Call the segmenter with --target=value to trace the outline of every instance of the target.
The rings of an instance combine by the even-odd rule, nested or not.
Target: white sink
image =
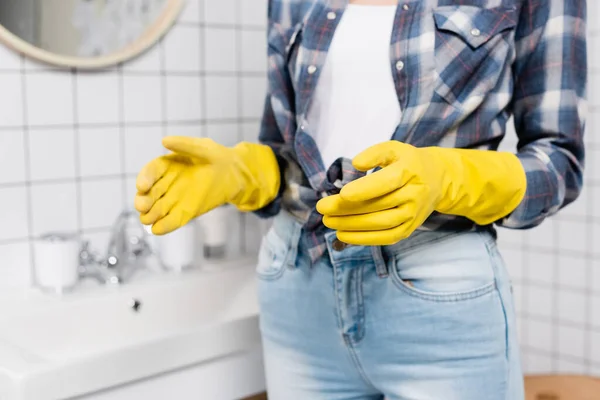
[[[3,296],[0,320],[0,399],[36,400],[48,398],[62,399],[118,385],[253,348],[260,343],[253,259],[242,262],[225,264],[216,272],[192,271],[177,275],[155,274],[114,289],[97,288],[59,297],[51,296],[36,292],[11,300]]]

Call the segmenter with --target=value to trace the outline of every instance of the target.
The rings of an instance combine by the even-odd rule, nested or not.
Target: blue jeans
[[[269,400],[344,400],[357,399],[423,400],[524,400],[522,376],[515,327],[515,316],[509,279],[492,235],[486,232],[418,232],[396,245],[384,247],[336,246],[334,231],[327,235],[328,253],[312,265],[303,246],[301,226],[284,212],[275,219],[273,227],[263,240],[257,269],[262,333]]]

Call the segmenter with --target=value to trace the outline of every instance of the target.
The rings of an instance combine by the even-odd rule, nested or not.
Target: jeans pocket
[[[488,241],[494,241],[488,233],[470,232],[460,234],[452,235],[440,240],[432,240],[430,244],[425,243],[404,253],[400,252],[391,258],[389,268],[392,279],[399,289],[409,294],[426,300],[437,301],[458,301],[476,298],[493,292],[495,288],[495,276],[494,261],[489,251]]]
[[[262,241],[258,257],[256,272],[258,277],[265,280],[274,280],[280,278],[282,275],[288,262],[288,257],[290,253],[291,243],[280,236],[274,227],[272,227],[265,236]]]

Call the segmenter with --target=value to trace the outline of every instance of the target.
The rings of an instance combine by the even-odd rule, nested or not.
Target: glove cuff
[[[278,194],[281,182],[281,176],[277,159],[273,151],[270,147],[265,145],[245,142],[241,142],[234,147],[233,151],[236,157],[233,168],[233,173],[238,179],[232,180],[240,183],[237,188],[232,188],[232,196],[230,196],[230,203],[234,204],[240,211],[254,211],[264,207],[274,200]]]
[[[443,173],[442,184],[444,193],[436,211],[443,213],[467,217],[480,225],[487,225],[503,218],[515,210],[524,198],[527,186],[526,173],[520,161],[516,155],[508,152],[503,152],[468,149],[439,149],[436,155],[443,165]]]

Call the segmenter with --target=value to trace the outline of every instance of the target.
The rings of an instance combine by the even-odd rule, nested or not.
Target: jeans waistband
[[[317,234],[323,238],[315,238],[315,232],[304,231],[302,223],[286,211],[282,211],[274,218],[273,228],[280,238],[290,245],[290,250],[303,252],[310,252],[312,242],[321,240],[327,245],[323,256],[328,257],[334,262],[344,262],[366,260],[373,260],[377,266],[379,275],[384,277],[387,273],[385,266],[388,260],[396,255],[408,252],[423,245],[432,244],[443,239],[469,232],[477,231],[484,232],[489,235],[489,240],[495,240],[495,232],[489,227],[478,227],[468,230],[445,229],[441,230],[417,230],[409,237],[395,244],[388,246],[361,246],[349,245],[339,246],[334,230],[325,230]]]

